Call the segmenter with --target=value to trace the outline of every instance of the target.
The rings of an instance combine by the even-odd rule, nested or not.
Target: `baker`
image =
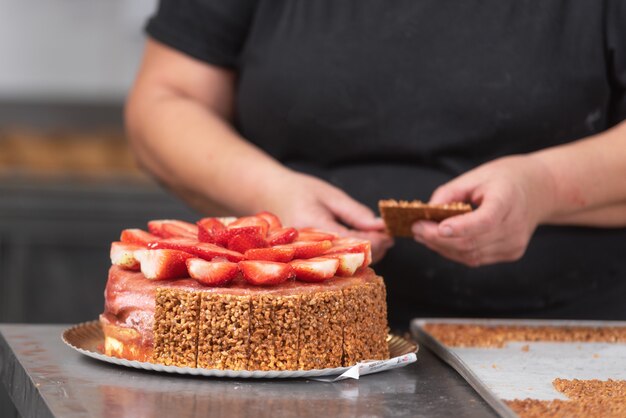
[[[333,1],[163,0],[147,26],[148,38],[142,64],[126,107],[128,133],[140,162],[159,180],[202,212],[240,214],[269,210],[291,225],[320,227],[371,239],[378,272],[386,277],[391,323],[403,325],[413,316],[506,316],[626,319],[626,111],[626,5],[622,0],[574,1],[465,0],[442,3],[436,0],[374,1]],[[432,203],[469,202],[477,208],[470,214],[450,218],[441,223],[419,222],[413,226],[414,240],[388,238],[374,209],[379,199],[429,199]]]

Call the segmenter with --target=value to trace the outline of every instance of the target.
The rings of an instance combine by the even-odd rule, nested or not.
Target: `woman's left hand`
[[[430,203],[439,204],[461,201],[472,203],[477,208],[470,213],[451,217],[438,224],[430,221],[418,221],[413,226],[414,239],[443,256],[471,267],[518,260],[525,252],[530,239],[538,224],[550,213],[554,191],[550,172],[542,161],[529,155],[504,157],[484,164],[466,173],[439,187],[432,195]]]

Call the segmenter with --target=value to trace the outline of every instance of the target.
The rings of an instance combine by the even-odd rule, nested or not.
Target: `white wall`
[[[156,0],[0,0],[0,101],[19,99],[36,100],[72,100],[121,101],[133,79],[139,61],[144,40],[143,29],[146,19],[156,7]]]

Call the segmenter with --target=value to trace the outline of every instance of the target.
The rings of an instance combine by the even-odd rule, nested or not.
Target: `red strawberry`
[[[288,244],[294,242],[298,237],[298,231],[294,228],[289,227],[277,229],[273,231],[270,230],[267,240],[269,244],[273,246],[278,245]]]
[[[148,228],[151,233],[162,238],[181,237],[197,239],[198,233],[198,226],[188,222],[177,220],[172,220],[166,219],[164,220],[153,220],[148,222]]]
[[[143,249],[134,252],[135,257],[140,263],[141,271],[147,279],[154,280],[161,280],[179,278],[187,276],[186,260],[194,256],[182,251],[166,249],[149,250]]]
[[[238,227],[232,228],[228,227],[223,230],[217,231],[214,236],[216,241],[214,242],[218,245],[225,247],[227,246],[229,241],[236,235],[257,235],[263,237],[262,233],[262,228],[258,226],[247,226],[245,227]]]
[[[332,247],[325,254],[348,253],[352,253],[363,252],[365,259],[363,265],[366,266],[370,264],[372,260],[371,251],[371,244],[369,240],[362,239],[349,237],[341,238],[334,241]]]
[[[203,218],[197,222],[198,230],[198,240],[204,242],[215,243],[217,233],[226,229],[225,225],[218,219],[212,217],[210,218]]]
[[[186,260],[186,264],[189,275],[200,283],[211,286],[218,286],[228,284],[236,277],[239,272],[239,267],[237,263],[226,261],[208,261],[198,258],[190,258]]]
[[[244,258],[243,254],[209,243],[195,241],[195,240],[184,238],[168,238],[153,243],[149,245],[149,248],[154,249],[170,249],[184,251],[206,260],[211,260],[215,258],[221,258],[229,260],[227,261],[237,262],[243,260]]]
[[[280,247],[259,248],[247,250],[244,255],[247,259],[252,260],[260,260],[280,262],[286,263],[292,260],[296,249],[285,246]]]
[[[255,216],[263,219],[266,220],[269,226],[269,230],[271,231],[277,229],[282,228],[282,224],[279,218],[275,215],[269,212],[265,211],[258,213]]]
[[[303,260],[294,260],[290,263],[295,273],[297,280],[308,282],[320,282],[332,278],[338,270],[339,260],[334,258],[316,257],[318,258],[314,258]]]
[[[332,247],[331,241],[327,240],[323,241],[298,241],[285,245],[288,247],[295,248],[294,259],[306,259],[315,257],[319,256],[323,254]]]
[[[260,228],[260,231],[263,238],[265,238],[269,229],[269,225],[268,221],[260,217],[254,216],[244,216],[246,217],[241,217],[229,224],[228,227],[229,229],[233,229],[245,227],[256,227]]]
[[[133,270],[140,271],[140,266],[139,261],[135,258],[134,253],[137,250],[145,249],[145,246],[137,244],[118,242],[112,242],[110,252],[111,263],[128,270]]]
[[[239,266],[246,281],[254,285],[274,285],[279,284],[293,277],[294,273],[293,270],[289,264],[276,262],[266,261],[249,260],[239,262]]]
[[[132,244],[137,244],[145,246],[152,242],[159,240],[160,238],[150,233],[140,229],[126,229],[122,231],[120,239],[121,242]]]
[[[299,234],[297,240],[300,241],[318,241],[329,240],[331,241],[337,239],[340,235],[330,232],[323,231],[313,228],[302,228],[298,230]]]
[[[357,269],[363,266],[365,259],[365,255],[363,252],[349,253],[340,253],[324,255],[324,257],[331,258],[335,258],[339,260],[339,265],[336,274],[337,276],[348,277],[354,275]]]
[[[237,234],[230,238],[227,244],[228,249],[242,253],[245,253],[247,250],[257,248],[264,248],[270,246],[267,242],[258,232],[251,234],[243,233]]]

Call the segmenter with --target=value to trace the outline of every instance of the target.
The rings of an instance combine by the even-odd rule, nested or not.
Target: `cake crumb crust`
[[[197,366],[203,368],[214,369],[247,370],[249,354],[250,301],[250,296],[245,296],[199,292],[201,297],[199,342],[197,352]]]
[[[488,325],[462,324],[432,323],[424,325],[425,330],[444,345],[454,347],[472,347],[499,348],[505,346],[507,342],[531,342],[536,341],[551,342],[626,342],[626,327],[611,326],[603,327],[575,326],[536,326]]]
[[[158,288],[156,294],[156,305],[154,327],[155,327],[154,338],[153,360],[164,365],[174,365],[184,367],[196,367],[196,354],[198,327],[199,295],[193,292],[187,292],[170,288]]]
[[[519,399],[504,401],[512,410],[522,418],[541,418],[545,417],[564,418],[592,418],[596,417],[611,418],[626,417],[626,381],[609,379],[605,381],[595,379],[589,380],[574,379],[570,380],[557,378],[553,382],[553,387],[567,396],[570,400],[553,400]]]
[[[385,286],[382,277],[371,275],[367,279],[354,283],[335,285],[326,289],[313,286],[306,291],[293,295],[270,291],[253,294],[233,294],[194,289],[158,288],[156,294],[153,332],[154,336],[153,361],[160,364],[213,369],[244,370],[303,370],[351,366],[360,361],[389,358],[387,339],[387,315]]]

